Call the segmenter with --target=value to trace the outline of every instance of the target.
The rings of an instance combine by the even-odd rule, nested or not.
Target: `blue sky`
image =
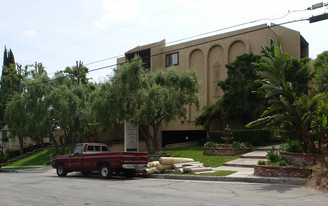
[[[229,1],[207,0],[67,0],[31,0],[27,1],[15,0],[0,0],[1,9],[0,16],[0,46],[1,60],[4,46],[13,50],[16,62],[24,65],[33,63],[37,61],[43,63],[50,77],[57,71],[62,70],[67,66],[73,66],[77,60],[87,64],[95,61],[120,55],[136,46],[151,43],[165,39],[169,42],[239,24],[266,18],[265,20],[243,26],[247,27],[264,23],[280,23],[308,17],[328,12],[327,7],[311,11],[303,10],[320,1],[314,0],[269,1],[257,0],[249,1],[241,0]],[[302,36],[309,42],[310,50],[310,57],[314,58],[319,54],[328,49],[328,20],[311,24],[306,21],[284,25],[287,27],[301,32]],[[89,77],[98,82],[104,77],[112,72],[112,68],[108,68],[89,73]],[[109,60],[87,65],[89,69],[96,69],[101,67],[116,64],[116,58]],[[232,30],[241,29],[237,27]]]

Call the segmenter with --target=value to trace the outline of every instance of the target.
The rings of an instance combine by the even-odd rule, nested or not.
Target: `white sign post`
[[[128,121],[125,121],[124,126],[124,151],[127,152],[138,152],[139,150],[139,134],[138,125],[132,123]]]

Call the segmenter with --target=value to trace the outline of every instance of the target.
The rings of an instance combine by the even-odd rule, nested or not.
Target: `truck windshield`
[[[82,151],[83,145],[78,145],[74,148],[73,153],[82,153]]]

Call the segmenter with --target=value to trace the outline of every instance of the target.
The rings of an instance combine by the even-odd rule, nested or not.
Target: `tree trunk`
[[[61,154],[65,154],[66,143],[65,142],[62,146],[62,150]]]
[[[23,155],[24,153],[23,144],[24,142],[23,137],[19,137],[19,143],[20,155]]]
[[[52,142],[54,146],[56,154],[59,154],[59,151],[58,144],[55,138],[54,137],[52,132],[50,132],[49,135]]]
[[[139,128],[140,128],[140,132],[141,132],[145,140],[146,145],[147,149],[148,152],[151,153],[152,153],[152,148],[150,142],[149,136],[148,132],[149,134],[148,128],[144,125],[140,125]]]
[[[158,127],[155,123],[155,125],[152,125],[153,129],[153,139],[155,152],[158,152],[159,150],[157,138],[158,136]]]
[[[95,127],[94,130],[95,142],[98,142],[97,138],[98,140],[97,133],[97,129]]]
[[[44,140],[42,135],[40,138],[41,147],[43,148],[44,146]]]

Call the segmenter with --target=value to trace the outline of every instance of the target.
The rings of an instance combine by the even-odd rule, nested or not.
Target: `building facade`
[[[247,53],[252,53],[257,55],[261,54],[261,46],[270,47],[279,37],[283,51],[296,58],[308,57],[308,44],[299,32],[277,25],[269,25],[264,24],[222,34],[194,40],[170,46],[165,46],[165,40],[150,44],[136,47],[126,52],[124,57],[117,59],[118,64],[124,63],[131,59],[137,54],[142,58],[144,65],[152,71],[159,69],[164,69],[170,66],[173,66],[181,70],[193,69],[197,72],[200,83],[200,90],[199,94],[200,100],[200,108],[214,103],[223,96],[223,92],[217,85],[219,81],[224,81],[227,77],[227,70],[225,65],[234,61],[237,56]],[[203,128],[194,126],[191,122],[201,113],[193,106],[188,106],[187,120],[177,120],[172,122],[167,125],[162,124],[159,140],[163,146],[172,143],[198,140],[206,136]],[[238,129],[238,124],[231,123],[233,129]],[[213,129],[222,129],[222,126],[216,125]]]

